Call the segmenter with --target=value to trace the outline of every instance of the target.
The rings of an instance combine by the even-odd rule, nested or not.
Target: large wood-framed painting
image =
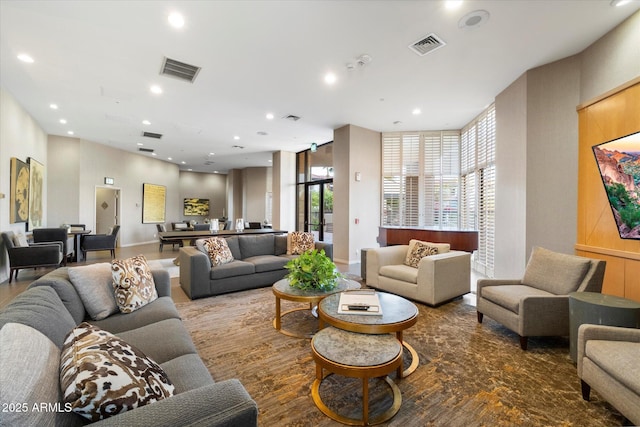
[[[143,183],[143,198],[142,223],[165,223],[166,203],[166,187],[162,185]]]
[[[209,216],[209,199],[193,198],[184,198],[184,216]]]
[[[12,156],[11,161],[10,174],[10,223],[28,222],[29,206],[29,166],[24,162]]]
[[[29,214],[28,224],[30,229],[42,227],[43,223],[43,202],[44,180],[44,165],[33,158],[28,158],[29,170]]]

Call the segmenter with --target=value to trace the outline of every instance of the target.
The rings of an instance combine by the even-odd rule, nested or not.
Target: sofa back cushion
[[[9,323],[19,323],[34,328],[43,334],[61,349],[65,337],[68,332],[76,326],[75,322],[55,291],[51,288],[44,286],[28,289],[20,294],[6,306],[0,309],[0,328]]]
[[[234,259],[239,260],[243,258],[243,255],[241,251],[240,244],[239,242],[240,238],[239,236],[232,236],[226,238],[227,244],[232,254]]]
[[[287,253],[287,235],[274,235],[275,249],[274,255],[279,256],[279,255],[283,255]]]
[[[55,290],[58,296],[73,318],[76,324],[81,323],[85,318],[87,314],[82,301],[78,293],[69,279],[67,267],[62,267],[50,272],[30,284],[28,288],[43,286],[47,286]]]
[[[113,285],[113,281],[111,267],[111,263],[98,263],[84,266],[69,268],[68,271],[71,282],[76,289],[90,317],[94,320],[101,320],[119,311],[116,301]]]
[[[591,261],[587,258],[558,253],[539,247],[534,247],[528,263],[522,280],[522,284],[546,291],[558,295],[565,295],[578,289],[590,267]]]
[[[246,235],[238,238],[239,242],[242,259],[263,255],[273,255],[275,250],[275,242],[273,234],[266,234],[264,235]]]
[[[7,407],[0,415],[0,424],[8,426],[29,426],[62,425],[69,426],[82,425],[81,418],[70,412],[61,404],[62,400],[59,384],[60,349],[50,340],[38,330],[19,323],[8,323],[0,329],[0,393],[3,403],[19,405],[18,408]],[[34,406],[41,409],[41,404],[53,405],[60,402],[60,410],[52,410],[49,406],[42,410],[34,410]]]

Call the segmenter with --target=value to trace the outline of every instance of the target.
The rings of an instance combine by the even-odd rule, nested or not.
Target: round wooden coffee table
[[[383,314],[379,316],[375,315],[338,314],[338,306],[341,294],[333,294],[321,300],[318,306],[318,313],[320,321],[320,328],[325,323],[343,330],[367,334],[380,334],[395,333],[398,340],[409,352],[412,358],[410,366],[403,372],[401,364],[398,370],[398,379],[413,373],[419,364],[419,356],[412,346],[403,340],[403,331],[417,323],[418,309],[415,304],[397,295],[381,292],[376,292],[379,298]]]
[[[319,331],[313,338],[311,342],[312,355],[316,363],[316,378],[312,386],[312,398],[317,407],[326,415],[335,420],[348,425],[370,425],[382,423],[393,417],[399,411],[402,401],[401,392],[397,386],[387,375],[400,367],[402,363],[402,346],[392,335],[386,334],[377,335],[356,333],[329,327]],[[321,384],[325,377],[324,370],[338,375],[362,379],[362,419],[351,418],[341,415],[331,409],[322,401],[319,390]],[[391,387],[393,398],[391,406],[381,414],[369,420],[369,378],[383,377],[387,384]]]
[[[272,290],[275,296],[275,317],[273,321],[274,328],[285,335],[300,338],[311,338],[314,334],[302,334],[295,331],[282,329],[282,317],[296,311],[305,310],[313,310],[315,306],[323,299],[330,295],[352,289],[358,289],[362,286],[357,282],[349,279],[339,278],[337,287],[330,291],[322,291],[303,290],[291,287],[287,279],[283,279],[277,282],[273,285]],[[284,300],[308,303],[307,307],[294,308],[281,313],[281,300]]]

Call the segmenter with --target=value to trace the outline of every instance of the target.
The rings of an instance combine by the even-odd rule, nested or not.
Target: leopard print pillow
[[[295,231],[291,233],[291,254],[298,255],[315,248],[314,235],[309,232],[305,232]]]
[[[203,243],[203,245],[208,254],[211,261],[212,266],[216,266],[228,263],[234,260],[233,256],[228,246],[227,242],[225,238],[217,237],[211,237],[213,238],[206,239]]]
[[[84,322],[72,330],[66,337],[61,351],[60,370],[60,381],[64,402],[71,404],[72,411],[89,420],[96,421],[172,396],[175,388],[159,365],[145,355],[138,349],[122,340],[118,337],[91,324]]]
[[[111,266],[114,290],[117,305],[122,313],[130,313],[157,299],[158,297],[153,276],[145,258],[142,254],[128,259],[120,260],[113,260]]]
[[[412,267],[417,268],[419,263],[422,258],[426,256],[435,255],[439,253],[437,247],[431,246],[425,243],[417,240],[407,253],[405,260],[405,264]]]

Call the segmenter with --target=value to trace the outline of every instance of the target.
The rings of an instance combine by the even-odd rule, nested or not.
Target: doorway
[[[96,187],[95,200],[95,234],[109,234],[114,225],[120,224],[120,189],[109,187]]]
[[[323,241],[329,243],[333,243],[333,179],[324,181],[309,183],[306,184],[305,200],[305,231],[312,232],[317,241]]]

